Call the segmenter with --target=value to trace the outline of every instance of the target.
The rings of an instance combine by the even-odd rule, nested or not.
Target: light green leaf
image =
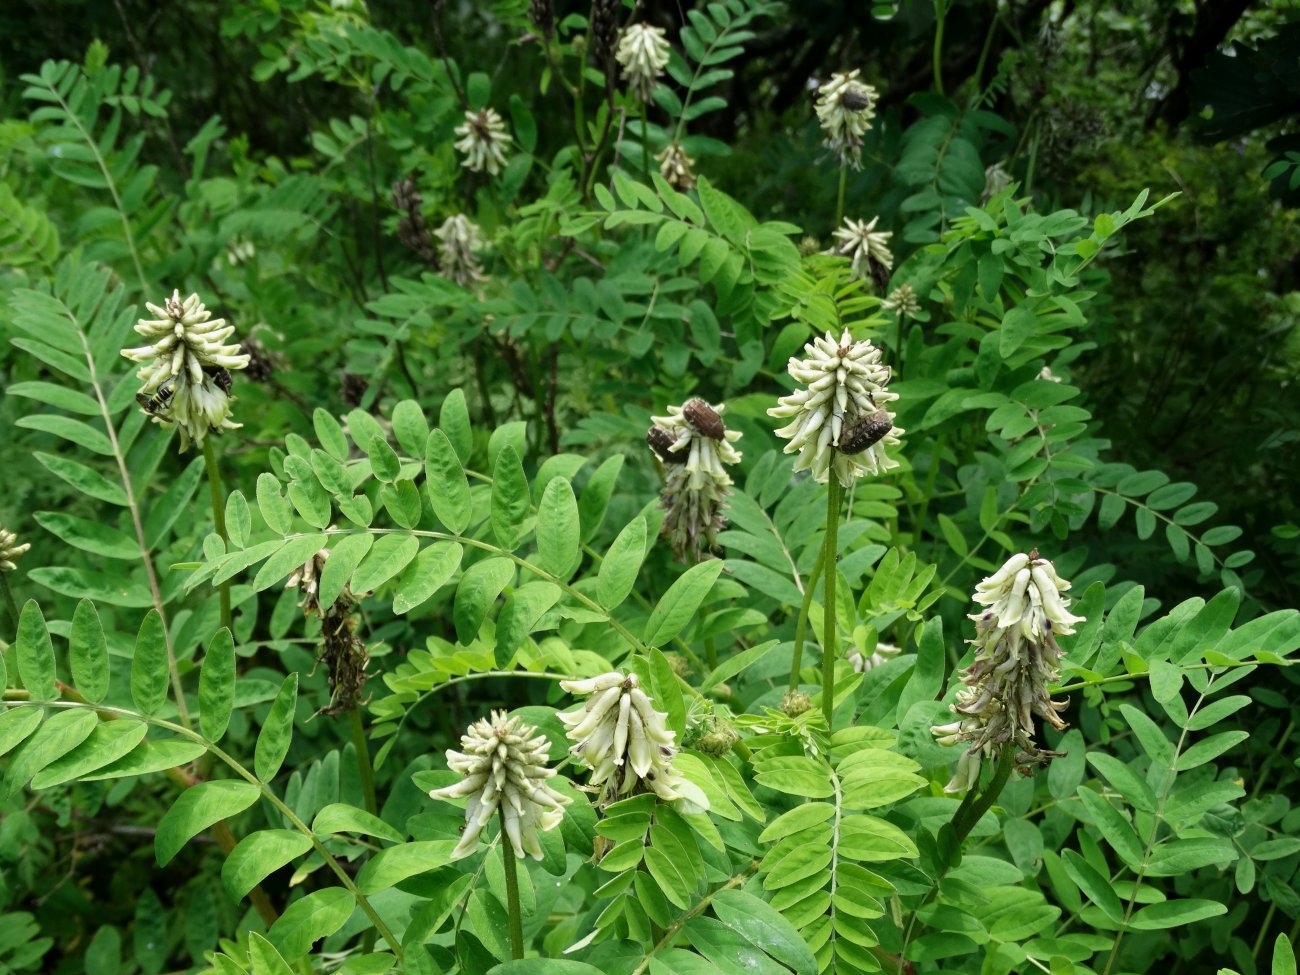
[[[1118,923],[1123,919],[1124,908],[1109,879],[1101,874],[1086,860],[1073,850],[1065,850],[1062,855],[1062,862],[1069,877],[1102,911],[1112,921]]]
[[[48,765],[33,778],[30,788],[41,789],[54,787],[86,776],[117,761],[134,749],[144,737],[149,727],[144,722],[124,718],[116,720],[99,722],[81,744]]]
[[[324,450],[338,461],[342,462],[347,460],[349,451],[346,437],[340,424],[336,418],[324,409],[318,408],[313,412],[313,423],[317,438]]]
[[[467,478],[456,448],[441,429],[435,429],[428,436],[425,449],[426,492],[435,515],[452,533],[459,534],[468,526],[471,515],[470,495]]]
[[[240,841],[224,862],[221,872],[223,884],[234,900],[240,900],[255,886],[273,872],[309,850],[312,844],[308,837],[296,831],[283,829],[268,829],[251,834]]]
[[[469,644],[475,639],[489,609],[503,590],[514,578],[514,565],[510,560],[502,557],[492,557],[476,563],[465,570],[457,587],[453,616],[458,641],[463,644]]]
[[[308,894],[287,907],[268,932],[267,937],[281,953],[291,958],[297,958],[307,953],[315,941],[332,935],[346,924],[357,905],[352,894],[342,887],[326,887]]]
[[[439,427],[454,448],[455,452],[461,464],[468,465],[471,461],[473,441],[469,415],[465,397],[463,390],[457,388],[448,393],[441,406],[439,417]]]
[[[645,640],[648,645],[660,647],[675,638],[692,618],[720,575],[724,563],[720,560],[714,559],[693,566],[674,582],[655,607],[646,623]]]
[[[300,567],[327,543],[327,536],[317,533],[291,538],[261,566],[252,584],[255,591],[261,591],[277,583],[281,582]]]
[[[225,523],[229,540],[232,546],[239,548],[243,548],[247,546],[252,527],[252,517],[248,502],[241,491],[235,489],[228,498],[225,507]]]
[[[233,817],[251,806],[261,794],[258,787],[243,780],[217,780],[202,782],[183,791],[158,823],[155,838],[155,853],[159,866],[166,866],[191,838],[220,821]]]
[[[139,560],[141,555],[138,541],[106,523],[99,521],[94,521],[59,512],[36,512],[33,517],[41,526],[61,540],[77,548],[102,557],[123,560]]]
[[[235,667],[233,639],[229,630],[223,627],[216,632],[209,643],[201,664],[199,684],[199,721],[202,734],[212,742],[218,742],[226,730],[233,705],[235,686]]]
[[[86,496],[125,508],[129,503],[125,490],[120,484],[110,481],[97,471],[77,461],[63,457],[35,451],[32,455],[52,473]]]
[[[33,734],[13,757],[5,771],[2,790],[4,796],[11,796],[28,783],[34,775],[84,742],[99,721],[94,711],[85,708],[58,712],[51,717]]]
[[[493,471],[490,518],[493,535],[504,549],[511,551],[518,547],[527,529],[526,524],[529,520],[530,502],[528,483],[518,454],[512,446],[506,445],[497,456]]]
[[[547,484],[538,508],[536,534],[540,565],[562,581],[570,578],[580,562],[579,539],[580,525],[576,498],[569,482],[561,477],[555,477]]]
[[[453,542],[437,542],[422,549],[397,582],[393,600],[393,611],[400,615],[420,606],[440,588],[447,583],[459,568],[463,553],[461,545]]]
[[[750,894],[735,889],[719,891],[714,897],[713,904],[714,912],[721,921],[751,943],[760,947],[774,958],[791,968],[799,975],[817,975],[819,970],[816,959],[793,925],[769,904]]]
[[[730,679],[757,662],[780,645],[778,640],[769,640],[733,656],[723,663],[711,673],[700,688],[701,693],[705,693],[722,682]]]
[[[137,710],[146,715],[154,715],[166,700],[169,680],[168,656],[165,629],[157,610],[150,610],[143,619],[136,638],[132,660],[131,681],[131,695]]]
[[[120,759],[98,769],[91,774],[82,776],[84,782],[146,774],[183,766],[195,760],[207,750],[202,744],[185,740],[170,739],[161,741],[144,741]]]
[[[345,536],[329,550],[330,554],[321,572],[318,595],[319,604],[323,608],[332,607],[344,590],[360,562],[370,550],[374,542],[374,536],[368,532],[362,532],[357,534]]]
[[[332,803],[322,808],[312,823],[312,830],[318,834],[345,832],[354,832],[379,837],[397,843],[402,842],[403,836],[399,831],[373,814],[345,803]]]
[[[292,508],[284,497],[281,483],[272,473],[261,473],[258,478],[256,486],[256,494],[259,510],[268,527],[274,532],[280,535],[287,535],[292,529]]]
[[[82,599],[75,609],[71,628],[69,658],[74,686],[85,698],[93,703],[101,703],[107,694],[109,685],[109,664],[106,638],[98,612],[90,601]]]
[[[294,975],[293,970],[272,944],[265,938],[256,932],[249,932],[249,957],[251,969],[251,975]]]
[[[1227,906],[1217,901],[1202,899],[1184,898],[1148,905],[1139,909],[1130,920],[1131,928],[1138,930],[1160,930],[1184,926],[1208,918],[1222,915],[1227,912]]]
[[[451,861],[451,853],[457,844],[452,841],[418,841],[387,848],[376,855],[363,866],[357,877],[357,887],[363,894],[371,895],[387,889],[410,877],[445,865]]]
[[[361,562],[352,577],[352,589],[358,595],[375,590],[404,570],[417,555],[420,547],[418,538],[410,535],[390,534],[381,537]]]
[[[53,646],[45,620],[35,600],[29,600],[21,611],[17,635],[17,668],[22,685],[34,700],[54,700],[58,695],[55,676],[55,664]]]
[[[45,712],[41,707],[15,706],[0,712],[0,755],[6,754],[24,741],[40,725]]]
[[[608,550],[599,568],[597,579],[597,600],[605,608],[612,611],[625,600],[632,590],[646,553],[647,525],[644,517],[638,517],[624,527]]]
[[[623,455],[615,454],[605,460],[586,482],[579,501],[579,510],[581,526],[581,539],[584,543],[591,541],[604,518],[615,483],[624,461]]]
[[[273,703],[267,718],[258,736],[255,747],[254,771],[262,782],[269,782],[279,770],[292,740],[294,719],[297,699],[298,677],[296,673],[291,673],[285,678]]]
[[[547,581],[534,581],[519,587],[508,595],[497,622],[496,635],[497,640],[496,657],[499,666],[506,666],[510,658],[529,635],[542,616],[559,600],[561,593],[559,586]]]

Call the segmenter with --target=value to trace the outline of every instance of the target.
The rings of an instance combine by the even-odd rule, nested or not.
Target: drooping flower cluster
[[[871,127],[877,93],[875,88],[857,81],[859,69],[846,73],[834,73],[830,82],[819,87],[816,114],[826,138],[825,145],[837,155],[841,165],[860,169],[862,139]]]
[[[561,681],[561,688],[577,696],[591,695],[583,708],[559,714],[569,738],[575,743],[569,751],[592,768],[591,785],[601,787],[601,803],[607,803],[636,792],[651,791],[665,801],[682,798],[677,790],[682,778],[672,765],[675,735],[666,725],[667,714],[655,710],[652,701],[640,687],[636,675],[611,672],[593,678]]]
[[[443,276],[465,288],[486,279],[475,252],[486,245],[479,228],[462,213],[448,218],[434,233],[438,240],[438,266]]]
[[[693,167],[695,160],[686,153],[679,143],[673,142],[654,157],[660,164],[660,174],[673,188],[684,191],[692,189],[697,182]]]
[[[647,433],[647,442],[664,464],[666,474],[660,502],[665,512],[661,532],[682,561],[697,562],[712,556],[715,550],[717,533],[726,525],[723,509],[733,481],[725,468],[741,461],[741,454],[733,445],[741,436],[739,431],[727,430],[723,421],[724,403],[713,406],[700,399],[692,399],[679,406],[669,406],[668,416],[652,417],[653,425]]]
[[[496,176],[506,161],[505,149],[511,141],[502,117],[491,107],[478,111],[467,111],[463,122],[454,129],[455,135],[462,137],[454,143],[455,148],[465,155],[461,164],[470,171],[479,172],[484,171]]]
[[[916,315],[920,310],[919,300],[913,287],[907,283],[903,283],[893,290],[882,303],[882,308],[893,311],[900,317],[911,317]]]
[[[873,652],[866,656],[859,647],[852,647],[845,654],[846,659],[857,673],[865,673],[884,664],[901,653],[900,648],[894,645],[885,643],[877,643]]]
[[[655,84],[670,60],[670,49],[664,29],[644,23],[629,26],[620,35],[614,57],[622,68],[622,75],[633,95],[643,101],[649,101]]]
[[[805,345],[806,359],[790,358],[788,373],[804,387],[782,398],[767,413],[776,418],[792,418],[790,423],[775,432],[788,440],[785,453],[799,452],[793,471],[810,470],[818,483],[826,483],[832,470],[845,488],[864,473],[879,474],[899,465],[885,451],[886,446],[898,444],[903,430],[893,425],[894,415],[884,407],[899,396],[886,390],[892,372],[881,363],[881,351],[868,340],[855,341],[847,329],[837,343],[831,332]]]
[[[893,256],[888,244],[893,232],[874,230],[880,217],[876,217],[869,221],[857,221],[850,218],[845,219],[844,226],[834,231],[833,235],[837,242],[827,253],[850,258],[852,272],[855,278],[874,283],[881,288],[888,284],[889,275],[893,267]]]
[[[0,528],[0,571],[9,572],[16,570],[16,560],[30,549],[30,543],[19,544],[15,533],[5,528]]]
[[[1039,747],[1034,740],[1034,714],[1059,731],[1068,727],[1058,714],[1068,705],[1051,700],[1047,686],[1057,680],[1061,651],[1055,637],[1072,633],[1082,618],[1068,612],[1070,583],[1059,577],[1050,561],[1039,558],[1036,550],[1012,556],[996,573],[979,583],[972,598],[985,610],[970,617],[977,626],[974,661],[960,676],[964,686],[951,709],[960,719],[931,729],[939,744],[970,743],[945,791],[957,793],[977,785],[982,760],[1009,742],[1016,746],[1015,764],[1022,772],[1061,755]]]
[[[192,443],[201,444],[208,434],[240,427],[229,418],[232,382],[231,371],[245,369],[250,360],[237,343],[227,343],[235,328],[223,319],[214,319],[195,293],[182,301],[178,290],[160,307],[147,302],[146,306],[158,318],[139,320],[134,329],[151,344],[121,351],[123,356],[143,364],[136,374],[143,384],[136,396],[143,410],[161,424],[180,427],[182,452]]]
[[[535,734],[537,729],[502,711],[493,711],[490,718],[474,722],[460,740],[463,751],[447,750],[448,767],[465,778],[446,787],[429,791],[430,798],[449,800],[468,797],[465,828],[452,854],[453,860],[471,854],[483,830],[499,808],[502,812],[504,833],[517,858],[529,854],[540,860],[543,855],[537,834],[554,828],[563,819],[562,807],[571,800],[547,782],[556,772],[546,767],[549,745],[545,736]]]

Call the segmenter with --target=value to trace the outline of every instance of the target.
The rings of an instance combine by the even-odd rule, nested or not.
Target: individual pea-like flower
[[[643,101],[649,101],[654,86],[670,59],[670,49],[664,29],[644,23],[630,25],[620,35],[614,57],[622,68],[622,75],[633,95]]]
[[[775,432],[788,440],[784,453],[800,453],[792,468],[796,472],[807,469],[819,483],[826,483],[833,470],[841,485],[847,488],[855,479],[868,473],[876,475],[898,466],[898,462],[887,455],[886,446],[898,444],[903,430],[893,425],[894,415],[884,407],[899,396],[886,390],[892,372],[881,363],[881,351],[868,340],[855,341],[847,328],[837,343],[832,332],[805,345],[806,359],[790,358],[787,371],[803,387],[779,399],[778,405],[767,411],[770,416],[791,419],[790,423]]]
[[[675,735],[666,725],[666,714],[655,709],[649,696],[641,690],[636,675],[611,672],[593,678],[561,681],[561,688],[576,696],[589,696],[584,707],[557,715],[565,725],[568,738],[574,742],[571,753],[592,768],[591,785],[601,787],[601,802],[606,803],[635,792],[653,792],[663,800],[679,799],[680,774],[672,766]]]
[[[894,645],[885,643],[877,643],[873,652],[865,656],[862,649],[856,646],[848,650],[845,655],[846,659],[857,673],[864,673],[882,665],[901,654],[900,648]]]
[[[920,310],[919,300],[911,284],[903,283],[893,290],[882,303],[883,308],[894,312],[901,317],[911,317],[916,315]]]
[[[679,143],[673,142],[654,157],[660,164],[660,174],[673,188],[684,191],[692,189],[697,182],[693,167],[695,160],[687,154]]]
[[[461,738],[461,751],[446,751],[449,768],[464,777],[458,782],[429,792],[430,798],[445,799],[468,798],[465,829],[452,853],[453,860],[472,854],[481,832],[500,808],[502,814],[504,833],[516,857],[523,858],[527,853],[540,860],[543,855],[537,834],[555,828],[563,818],[562,807],[571,800],[548,783],[556,770],[546,768],[549,745],[545,736],[536,734],[537,729],[502,711],[492,711],[490,719],[477,720]]]
[[[724,403],[713,406],[700,399],[692,399],[679,406],[669,406],[668,416],[652,417],[653,425],[647,433],[647,442],[664,464],[666,475],[660,501],[665,513],[660,533],[683,561],[698,562],[715,554],[717,533],[726,525],[723,510],[733,482],[726,468],[739,462],[742,456],[733,445],[741,436],[739,431],[727,430],[723,421]]]
[[[136,374],[143,383],[136,397],[144,412],[163,425],[180,427],[182,452],[193,442],[200,445],[208,434],[240,427],[229,418],[232,382],[231,371],[247,368],[250,358],[237,343],[227,343],[235,328],[223,319],[214,319],[195,293],[182,301],[178,290],[160,307],[147,302],[146,307],[158,318],[138,320],[134,331],[152,342],[148,345],[121,351],[124,357],[143,364]]]
[[[959,792],[977,785],[982,760],[1009,742],[1016,747],[1015,763],[1022,773],[1061,755],[1039,747],[1034,740],[1034,714],[1059,732],[1068,726],[1059,716],[1068,704],[1050,700],[1048,686],[1059,678],[1060,649],[1055,637],[1070,634],[1082,619],[1068,611],[1070,583],[1059,578],[1051,561],[1039,558],[1037,550],[1012,556],[995,574],[978,583],[972,600],[985,609],[969,617],[976,622],[975,655],[972,665],[961,673],[962,688],[950,708],[959,720],[931,728],[939,744],[969,743],[945,792]]]
[[[825,145],[837,155],[841,165],[859,169],[861,164],[861,149],[864,136],[871,127],[877,93],[875,88],[857,81],[859,69],[846,73],[834,73],[830,82],[819,87],[816,114],[826,138]]]
[[[893,266],[893,256],[888,244],[893,232],[875,230],[879,216],[869,221],[860,221],[846,218],[843,227],[834,231],[833,235],[837,242],[827,253],[832,255],[849,257],[854,277],[874,283],[883,288],[888,282],[889,274]]]
[[[15,533],[5,528],[0,528],[0,571],[7,572],[16,571],[16,560],[30,549],[30,543],[19,544]]]
[[[475,252],[486,245],[479,228],[462,213],[448,218],[434,233],[438,240],[438,265],[442,275],[462,287],[468,287],[486,279]]]
[[[466,111],[464,121],[453,130],[461,138],[454,143],[456,149],[465,154],[461,165],[473,172],[487,171],[490,175],[497,175],[506,161],[505,149],[511,141],[502,117],[491,107],[478,111]]]

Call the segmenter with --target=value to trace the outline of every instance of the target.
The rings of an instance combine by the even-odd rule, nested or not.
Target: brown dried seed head
[[[683,462],[684,458],[672,452],[671,447],[675,441],[672,435],[664,428],[656,425],[651,427],[647,432],[646,439],[648,445],[665,464],[674,464]]]
[[[721,417],[714,408],[701,399],[696,398],[688,401],[682,407],[683,416],[703,435],[714,440],[724,440],[726,429]]]
[[[869,414],[859,414],[846,428],[840,438],[838,449],[841,453],[850,454],[860,453],[883,439],[892,429],[892,419],[889,413],[882,409]]]

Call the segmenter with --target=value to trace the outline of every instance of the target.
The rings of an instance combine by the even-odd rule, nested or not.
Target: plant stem
[[[839,180],[836,210],[836,217],[834,226],[837,230],[843,221],[845,195],[847,175],[847,169],[841,165]]]
[[[803,647],[812,597],[815,586],[823,571],[825,556],[827,550],[826,537],[824,537],[811,573],[805,587],[802,601],[796,624],[789,689],[793,691],[797,689],[802,661]]]
[[[217,459],[211,435],[203,439],[204,457],[210,489],[215,530],[225,543],[229,541],[224,511],[224,493]],[[230,584],[227,580],[219,586],[221,626],[233,631],[230,589]]]
[[[2,595],[5,608],[9,615],[12,617],[15,637],[16,640],[19,623],[20,615],[4,572],[0,571],[0,595]]]
[[[378,815],[378,809],[373,770],[368,744],[359,709],[355,707],[348,711],[348,719],[355,751],[358,771],[366,810],[373,815]]]
[[[942,51],[945,15],[945,0],[934,0],[936,23],[932,57],[935,90],[940,96],[944,94],[942,75]]]
[[[836,648],[838,625],[836,614],[837,571],[836,567],[839,512],[843,491],[836,473],[832,469],[829,481],[825,549],[823,559],[825,582],[823,623],[822,706],[828,734],[833,732],[833,719]]]
[[[506,834],[505,809],[503,805],[498,808],[503,841],[500,845],[503,857],[509,918],[509,926],[512,956],[513,960],[521,960],[524,956],[524,950],[516,858],[510,844],[504,841]]]
[[[641,132],[642,154],[642,171],[644,179],[648,183],[650,179],[649,172],[648,122],[648,111],[646,102],[642,102],[641,109]]]

